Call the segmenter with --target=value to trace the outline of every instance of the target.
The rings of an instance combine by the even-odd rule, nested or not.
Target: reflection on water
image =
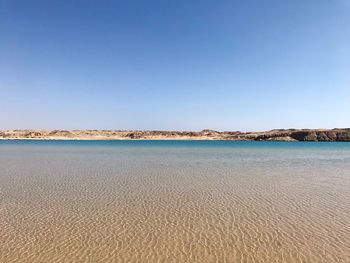
[[[136,142],[112,143],[108,142],[94,143],[90,142],[80,143],[0,142],[0,262],[350,262],[350,144],[329,144],[253,143],[154,143]]]

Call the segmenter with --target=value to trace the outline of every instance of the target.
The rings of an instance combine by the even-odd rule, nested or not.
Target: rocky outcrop
[[[332,130],[313,130],[299,131],[293,132],[289,135],[293,138],[299,141],[350,141],[350,129],[334,129]]]
[[[24,130],[8,130],[0,131],[0,139],[22,139],[55,140],[206,140],[259,141],[320,141],[324,142],[341,141],[350,141],[350,129],[334,129],[330,130],[318,129],[279,129],[263,132],[250,132],[228,131],[221,132],[213,130],[206,129],[199,132],[189,131],[142,131],[138,130],[134,131],[110,130]]]

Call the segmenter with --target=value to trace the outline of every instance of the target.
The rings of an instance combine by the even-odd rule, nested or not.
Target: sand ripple
[[[59,148],[6,146],[0,149],[0,262],[350,262],[350,161],[350,150],[299,150],[207,148],[164,148],[80,147],[68,146]]]

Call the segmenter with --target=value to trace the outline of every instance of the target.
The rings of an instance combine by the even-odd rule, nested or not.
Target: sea
[[[213,262],[350,262],[350,143],[284,142],[185,141],[53,141],[19,140],[15,141],[0,141],[0,262]]]

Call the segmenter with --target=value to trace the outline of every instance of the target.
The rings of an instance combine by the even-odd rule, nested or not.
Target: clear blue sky
[[[221,130],[262,130],[276,128],[319,128],[350,127],[350,0],[240,0],[195,1],[191,0],[164,1],[146,0],[82,1],[62,0],[52,1],[0,0],[0,129],[131,129],[198,130],[206,128]]]

